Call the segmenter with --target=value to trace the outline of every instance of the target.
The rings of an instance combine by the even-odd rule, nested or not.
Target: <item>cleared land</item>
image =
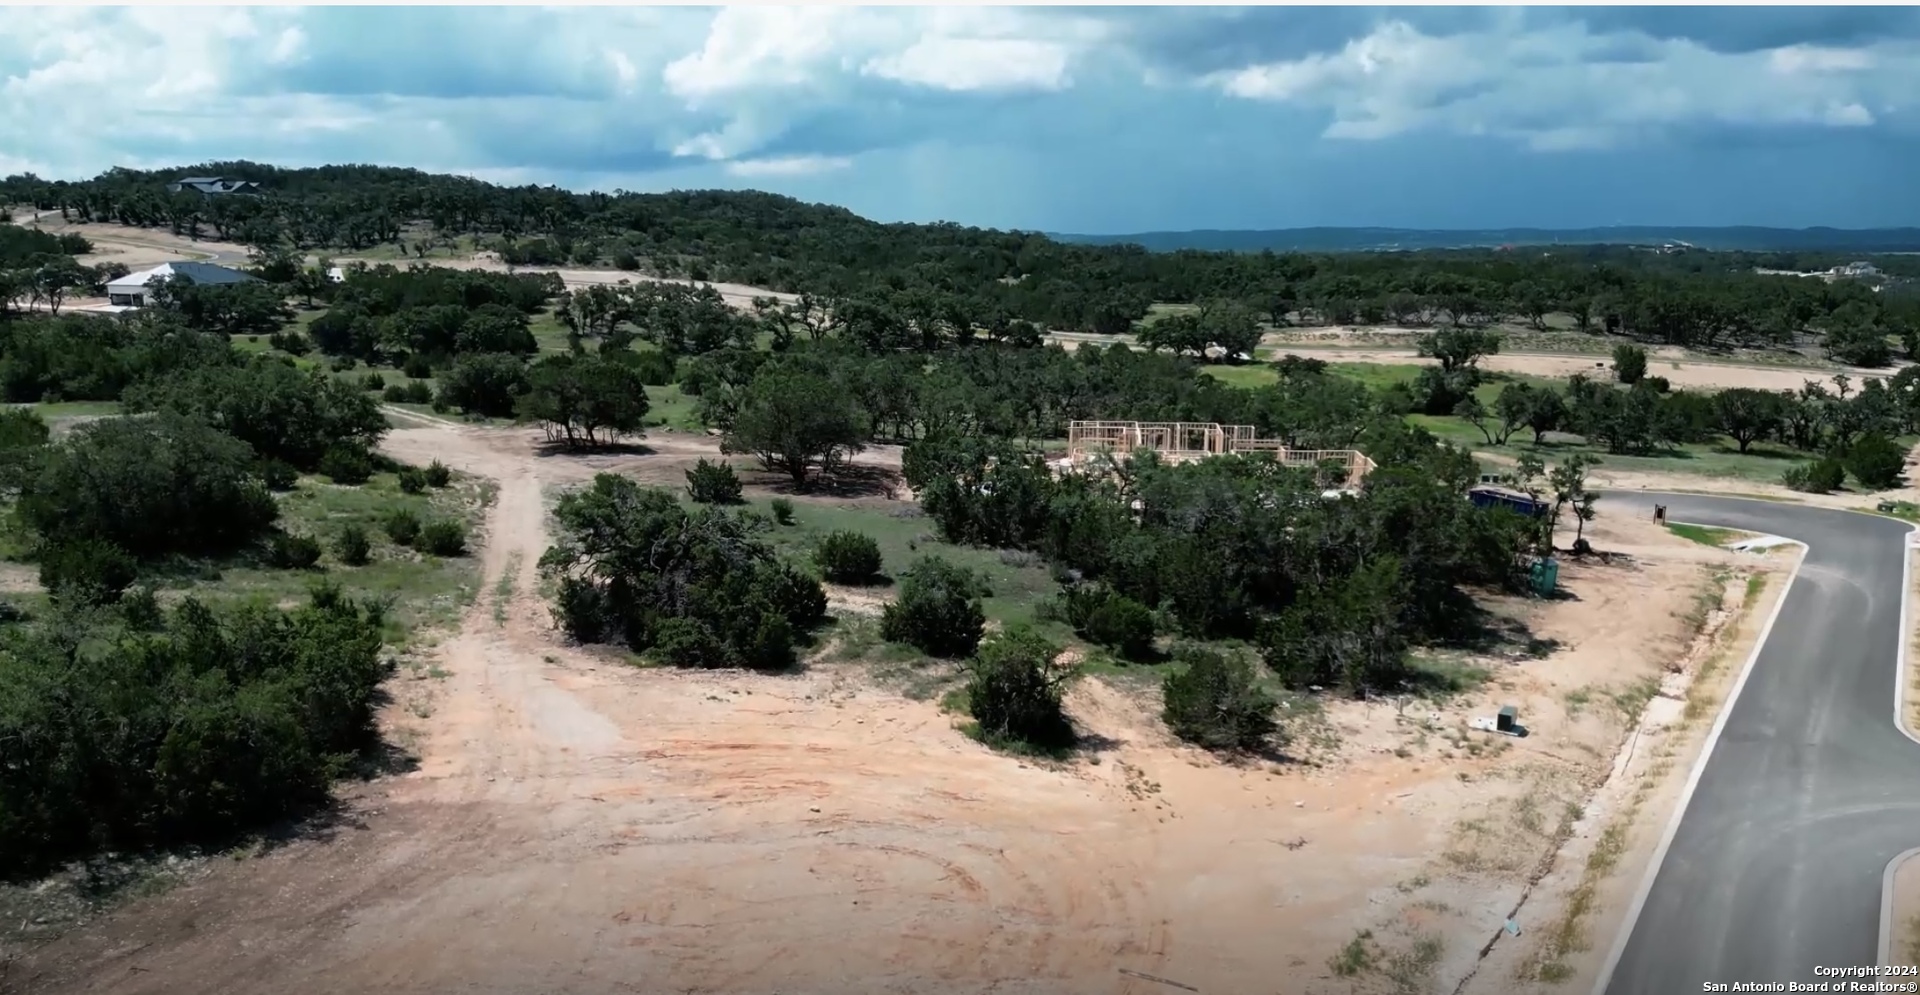
[[[1648,599],[1647,590],[1693,591],[1729,555],[1605,513],[1589,535],[1632,556],[1565,565],[1561,582],[1575,597],[1543,602],[1495,599],[1486,651],[1427,660],[1463,690],[1437,699],[1297,705],[1298,763],[1226,765],[1171,740],[1158,720],[1151,666],[1084,679],[1069,696],[1069,713],[1102,746],[1061,766],[1015,760],[968,741],[934,701],[949,673],[875,649],[855,599],[836,591],[841,622],[804,673],[783,677],[636,669],[621,653],[563,647],[552,632],[536,574],[551,489],[607,469],[665,483],[715,446],[710,438],[657,433],[640,453],[542,456],[538,432],[417,420],[391,434],[383,448],[409,462],[435,458],[495,483],[476,603],[429,656],[418,696],[384,715],[390,737],[418,749],[418,770],[351,789],[334,820],[247,860],[203,863],[184,884],[23,956],[9,974],[32,991],[252,991],[268,975],[280,990],[892,992],[1163,991],[1159,977],[1208,991],[1267,990],[1277,975],[1300,979],[1296,991],[1333,993],[1400,982],[1451,988],[1581,820],[1630,728],[1699,624],[1691,598]],[[807,498],[796,534],[857,519],[890,544],[926,547],[908,505],[879,495]],[[1467,719],[1515,703],[1533,735],[1518,740],[1467,731]],[[993,614],[1014,618],[1020,600],[1008,585]],[[999,585],[1038,567],[1004,562]],[[769,479],[749,473],[751,497],[766,500]],[[891,453],[861,457],[883,479]],[[1343,960],[1359,930],[1372,930],[1353,962]]]

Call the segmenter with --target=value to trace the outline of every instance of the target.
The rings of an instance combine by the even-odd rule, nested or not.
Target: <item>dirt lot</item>
[[[250,250],[244,245],[208,239],[192,239],[176,235],[165,229],[141,229],[112,224],[70,224],[54,212],[35,217],[28,213],[16,214],[18,223],[37,226],[52,233],[75,232],[93,240],[95,252],[75,258],[84,265],[119,261],[135,271],[178,259],[204,259],[227,265],[245,264]],[[692,284],[692,280],[651,277],[609,269],[517,267],[517,272],[556,272],[569,288],[646,280]],[[747,309],[754,297],[769,296],[790,303],[798,296],[743,284],[710,283],[733,306]],[[431,264],[451,268],[505,272],[509,269],[494,253],[482,252],[463,259],[433,258]],[[330,257],[337,266],[357,261],[350,253]],[[367,261],[405,266],[406,262],[384,259]]]
[[[1676,387],[1717,388],[1745,387],[1772,390],[1798,390],[1808,379],[1827,381],[1835,372],[1845,372],[1856,381],[1887,376],[1887,370],[1821,370],[1791,367],[1751,366],[1680,360],[1653,355],[1649,361],[1649,374],[1665,377]],[[1590,356],[1508,353],[1481,358],[1480,365],[1487,370],[1559,379],[1578,373],[1608,377],[1609,360]],[[1431,364],[1435,361],[1418,357],[1413,349],[1318,349],[1290,345],[1279,351],[1339,362],[1398,364]]]
[[[665,278],[607,269],[592,269],[523,266],[511,268],[515,272],[531,273],[550,272],[557,273],[568,288],[596,285],[611,285],[628,282],[664,282],[691,285],[697,282],[683,278]],[[798,295],[735,283],[698,281],[717,290],[729,304],[744,309],[750,307],[754,297],[772,297],[783,302],[794,302]],[[510,269],[492,253],[483,252],[466,259],[434,259],[433,265],[459,269],[471,269],[506,273]],[[343,265],[355,261],[351,256],[335,257],[335,264]]]
[[[229,265],[246,262],[249,252],[246,246],[209,239],[191,239],[175,235],[167,229],[144,229],[112,224],[90,224],[70,223],[62,219],[58,212],[16,213],[16,223],[40,228],[51,233],[77,233],[93,242],[95,252],[75,258],[84,266],[117,261],[135,271],[180,259],[202,259]]]
[[[1168,739],[1149,689],[1122,679],[1086,679],[1069,696],[1070,713],[1101,747],[1065,766],[1017,761],[966,740],[936,706],[878,688],[864,669],[824,661],[786,677],[652,671],[558,643],[537,590],[536,561],[545,547],[545,489],[607,468],[663,481],[714,444],[693,435],[649,439],[650,452],[582,459],[535,455],[538,433],[425,422],[393,432],[385,448],[405,460],[438,459],[501,483],[484,539],[485,596],[401,691],[384,719],[392,739],[418,750],[417,770],[354,787],[327,825],[242,860],[212,860],[188,883],[26,953],[0,979],[0,989],[27,992],[256,992],[269,977],[275,991],[1016,993],[1195,991],[1345,993],[1411,983],[1451,991],[1580,821],[1588,794],[1606,779],[1632,714],[1688,643],[1690,595],[1725,554],[1604,513],[1589,535],[1632,559],[1566,564],[1561,578],[1571,600],[1492,602],[1499,623],[1530,637],[1476,663],[1493,670],[1485,691],[1447,702],[1342,703],[1295,725],[1307,763],[1226,765]],[[1465,731],[1466,719],[1514,703],[1533,734],[1518,740]],[[1362,929],[1373,931],[1351,978],[1337,958]]]

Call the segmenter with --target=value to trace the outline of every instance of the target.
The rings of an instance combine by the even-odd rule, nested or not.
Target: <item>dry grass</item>
[[[1738,583],[1743,613],[1757,605],[1765,589],[1766,575],[1737,576],[1718,570],[1701,586],[1686,617],[1695,643],[1689,655],[1700,662],[1687,687],[1684,711],[1619,813],[1601,831],[1587,855],[1579,879],[1536,952],[1519,966],[1519,979],[1553,984],[1567,981],[1575,974],[1567,959],[1592,948],[1587,923],[1598,908],[1598,889],[1620,865],[1646,802],[1669,775],[1682,736],[1709,714],[1720,698],[1717,680],[1731,647],[1726,636],[1738,629],[1729,618],[1716,628],[1707,628],[1712,615]],[[1649,678],[1611,696],[1631,727],[1636,726],[1646,705],[1659,690],[1659,683]]]

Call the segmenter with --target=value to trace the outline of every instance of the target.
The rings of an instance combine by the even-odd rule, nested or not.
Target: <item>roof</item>
[[[107,286],[109,292],[133,290],[143,288],[156,279],[183,276],[198,284],[226,285],[253,281],[257,278],[244,273],[209,263],[194,261],[176,261],[162,264],[147,270],[136,272],[109,282]]]
[[[221,182],[224,178],[215,176],[217,177],[187,177],[172,181],[178,184],[204,184]]]

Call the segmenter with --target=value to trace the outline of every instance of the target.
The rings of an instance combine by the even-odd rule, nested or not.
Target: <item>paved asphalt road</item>
[[[1871,965],[1877,961],[1883,870],[1894,856],[1920,844],[1920,747],[1896,729],[1894,701],[1907,524],[1884,518],[1761,501],[1621,492],[1607,495],[1601,505],[1650,515],[1655,500],[1668,506],[1669,519],[1782,535],[1809,543],[1808,555],[1714,749],[1610,982],[1606,995],[1655,995],[1703,991],[1703,983],[1825,981],[1814,974],[1815,966]]]

